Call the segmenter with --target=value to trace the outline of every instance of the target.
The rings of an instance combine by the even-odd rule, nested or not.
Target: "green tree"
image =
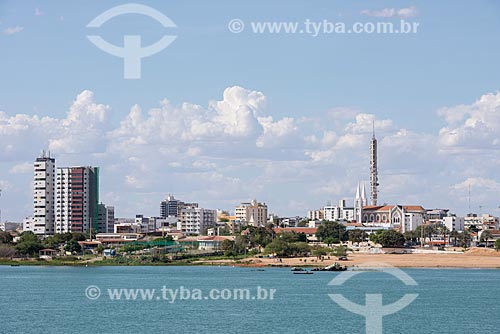
[[[248,233],[246,237],[250,247],[264,247],[268,244],[273,241],[275,235],[274,231],[270,228],[266,227],[256,227],[250,226],[248,229]]]
[[[267,254],[275,254],[280,257],[302,256],[310,253],[311,247],[305,242],[297,242],[289,243],[279,238],[275,238],[270,244],[266,245],[264,252]]]
[[[453,242],[453,246],[457,246],[457,241],[460,236],[460,233],[458,231],[454,230],[450,232],[450,238],[452,238]]]
[[[7,244],[8,244],[12,243],[13,239],[12,235],[8,232],[0,231],[0,243]]]
[[[497,239],[494,244],[494,247],[497,252],[500,250],[500,239]]]
[[[469,231],[466,230],[462,232],[458,238],[458,243],[461,247],[466,248],[470,246],[470,241],[471,243],[472,239],[471,235]]]
[[[480,241],[485,241],[485,247],[488,247],[489,238],[490,240],[492,237],[491,231],[485,230],[481,233],[481,237]]]
[[[26,231],[21,234],[20,238],[15,247],[18,253],[25,255],[37,255],[39,251],[43,246],[39,239],[32,231]]]
[[[374,242],[382,245],[382,247],[400,247],[404,245],[405,239],[403,234],[394,230],[380,230],[370,236],[370,240]]]
[[[316,235],[317,239],[328,244],[340,243],[340,241],[344,241],[348,240],[348,236],[344,225],[338,223],[338,222],[325,221],[317,228]]]
[[[357,242],[357,243],[365,241],[368,237],[368,234],[364,231],[359,229],[356,229],[348,231],[348,237],[349,241],[353,242]]]
[[[297,227],[306,227],[308,226],[308,222],[310,221],[307,220],[300,220],[302,221],[298,222]]]
[[[78,241],[85,241],[87,238],[86,234],[79,232],[73,232],[72,235],[72,239]]]
[[[69,252],[74,253],[80,253],[81,251],[81,247],[77,240],[73,239],[69,241],[68,241],[65,246],[64,249]]]
[[[307,242],[307,238],[305,234],[303,233],[297,233],[294,231],[290,231],[292,232],[282,232],[276,235],[277,238],[280,238],[286,242],[290,243],[295,242]]]

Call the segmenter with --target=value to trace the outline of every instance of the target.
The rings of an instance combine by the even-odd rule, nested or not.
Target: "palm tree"
[[[460,236],[460,233],[458,231],[454,230],[452,232],[451,230],[450,237],[453,238],[453,245],[456,246],[457,244],[457,240]]]
[[[491,232],[488,230],[484,230],[481,235],[481,241],[485,241],[486,242],[486,246],[485,246],[487,249],[488,245],[489,240],[492,236]]]

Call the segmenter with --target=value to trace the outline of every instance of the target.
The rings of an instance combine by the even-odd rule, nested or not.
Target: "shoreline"
[[[229,266],[255,268],[280,268],[301,267],[306,268],[325,267],[336,262],[351,269],[361,269],[369,267],[376,267],[377,263],[381,266],[390,266],[400,268],[445,269],[500,269],[500,252],[490,252],[486,255],[484,251],[480,252],[435,254],[361,254],[357,253],[349,254],[347,261],[340,261],[335,257],[327,258],[321,261],[313,257],[289,258],[282,258],[280,262],[272,258],[246,258],[238,260],[228,259],[198,259],[191,262],[176,261],[168,263],[136,263],[132,264],[105,262],[94,263],[90,262],[66,263],[57,261],[35,260],[26,261],[6,260],[0,260],[0,265],[7,266],[72,266],[76,267],[123,266]]]

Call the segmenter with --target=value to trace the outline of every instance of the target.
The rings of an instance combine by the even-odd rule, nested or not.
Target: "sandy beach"
[[[239,265],[256,267],[277,266],[316,266],[320,267],[329,265],[338,262],[349,267],[354,267],[373,266],[373,262],[389,265],[396,267],[441,268],[500,268],[500,252],[488,249],[471,249],[466,252],[425,254],[364,254],[356,253],[348,254],[348,261],[340,261],[335,257],[326,258],[322,261],[318,260],[314,257],[300,258],[283,258],[280,263],[277,259],[269,258],[253,258],[242,260],[238,264],[230,260],[210,261],[214,264],[221,264],[228,265],[232,264]]]

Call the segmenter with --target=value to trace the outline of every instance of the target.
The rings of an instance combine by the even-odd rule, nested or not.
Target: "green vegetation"
[[[402,233],[392,230],[380,230],[375,233],[370,235],[370,241],[382,245],[382,247],[401,247],[404,245],[405,239],[404,235]]]
[[[305,242],[288,242],[281,238],[277,238],[274,240],[265,247],[264,252],[266,254],[275,254],[276,256],[283,257],[304,256],[309,255],[311,251],[311,247]]]
[[[26,231],[21,234],[20,238],[15,247],[16,251],[20,254],[25,255],[37,256],[39,251],[43,246],[39,239],[32,231]]]
[[[334,244],[340,243],[340,241],[344,241],[348,240],[348,235],[345,226],[336,222],[327,221],[323,221],[323,223],[317,228],[316,236],[318,240],[323,242],[329,245]]]
[[[352,242],[358,242],[356,243],[362,242],[367,240],[368,236],[368,234],[364,231],[359,229],[356,229],[348,231],[348,240]]]
[[[494,247],[496,251],[499,251],[500,249],[500,239],[497,239],[494,244]]]
[[[82,250],[81,246],[79,244],[75,239],[71,239],[71,240],[67,242],[64,248],[65,250],[73,254],[74,253],[80,253]]]

